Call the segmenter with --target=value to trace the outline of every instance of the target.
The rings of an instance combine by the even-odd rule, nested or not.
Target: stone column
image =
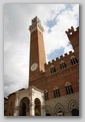
[[[45,114],[45,105],[41,105],[41,116],[45,116],[46,112]]]
[[[19,107],[17,105],[15,108],[14,116],[19,116]]]
[[[30,109],[29,105],[27,105],[26,112],[26,116],[30,116]]]
[[[35,110],[34,106],[34,102],[33,100],[30,104],[30,116],[35,116],[35,111],[34,108]]]
[[[41,104],[41,116],[45,116],[46,115],[45,106],[44,94],[42,92]]]
[[[18,98],[17,96],[15,103],[14,116],[19,116],[19,103]]]

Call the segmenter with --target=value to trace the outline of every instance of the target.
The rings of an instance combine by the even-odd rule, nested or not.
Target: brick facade
[[[28,107],[26,109],[27,113],[24,113],[29,116],[29,115],[34,116],[38,114],[43,116],[48,115],[46,116],[53,115],[51,116],[60,115],[71,116],[71,115],[75,116],[76,114],[78,117],[79,113],[79,27],[77,27],[75,31],[73,27],[72,27],[66,31],[67,37],[72,45],[74,50],[74,52],[71,52],[70,50],[69,54],[64,54],[64,56],[57,57],[50,62],[46,63],[45,52],[44,48],[43,33],[44,30],[38,17],[36,17],[32,20],[32,24],[29,28],[30,32],[30,55],[29,74],[29,85],[28,89],[23,89],[13,93],[8,96],[7,109],[8,107],[7,114],[9,116],[17,116],[21,115],[19,112],[19,108],[20,110],[23,109],[19,107],[25,98],[26,97],[29,99],[30,113],[28,111]],[[39,102],[38,101],[39,100],[42,104],[41,104],[40,108],[36,108],[35,101]],[[27,103],[26,102],[25,107],[28,106]],[[38,96],[38,100],[37,99],[37,95]],[[35,112],[39,111],[38,112],[38,113]],[[41,107],[41,112],[40,109]],[[31,92],[30,90],[31,88]],[[44,101],[45,99],[45,103]]]
[[[7,109],[7,116],[13,116],[14,114],[14,109],[15,103],[16,95],[17,94],[13,93],[8,96]]]
[[[67,95],[65,87],[66,82],[70,82],[71,86],[72,84],[73,91],[74,93],[79,91],[79,81],[78,83],[79,79],[79,50],[78,52],[79,48],[79,26],[74,32],[74,28],[72,26],[70,30],[69,28],[68,31],[66,31],[67,36],[73,47],[74,51],[75,52],[71,52],[70,50],[69,54],[65,54],[64,56],[61,56],[57,58],[54,61],[54,59],[50,62],[47,63],[49,64],[44,64],[45,69],[43,72],[43,69],[37,73],[40,73],[35,77],[35,75],[33,75],[34,77],[31,78],[29,82],[29,86],[33,85],[40,89],[45,91],[46,90],[48,91],[49,99],[53,99],[54,98],[53,94],[53,90],[55,86],[58,86],[60,91],[60,96],[64,96]],[[34,62],[39,56],[42,60],[42,55],[46,55],[43,53],[44,48],[42,48],[42,44],[41,41],[42,42],[40,38],[42,38],[42,34],[43,34],[42,32],[40,36],[39,34],[36,39],[34,39],[40,42],[38,43],[38,44],[34,42],[35,48],[33,45],[33,50],[38,51],[37,54],[38,57],[35,56],[34,58],[32,57],[33,58],[29,60],[31,61],[32,59]],[[77,61],[77,64],[76,62],[73,66],[71,61],[72,57],[76,57]],[[63,60],[66,65],[66,68],[62,69],[61,69],[60,65]],[[56,69],[56,72],[52,73],[51,74],[50,69],[53,65]],[[34,35],[32,34],[36,32],[35,31],[31,33],[31,38],[33,38],[32,36],[36,37],[35,36],[35,33]],[[36,70],[30,73],[35,74],[37,70]],[[42,61],[38,62],[40,64],[38,65],[42,65]],[[36,49],[36,47],[39,47],[39,50]],[[30,51],[32,54],[33,54],[31,49]],[[44,57],[44,61],[43,63],[45,62],[45,58]],[[38,34],[39,32],[39,31],[37,28]],[[30,48],[32,49],[32,47]],[[30,59],[31,57],[30,55]]]

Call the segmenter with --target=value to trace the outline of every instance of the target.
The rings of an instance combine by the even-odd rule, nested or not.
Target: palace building
[[[31,25],[29,26],[30,36],[30,55],[29,74],[29,85],[27,89],[21,89],[13,93],[8,96],[8,100],[6,106],[7,104],[7,109],[5,115],[8,116],[79,116],[79,27],[78,27],[75,29],[72,27],[65,32],[67,36],[68,39],[72,45],[74,52],[70,51],[69,54],[65,53],[64,56],[62,55],[59,57],[57,57],[50,62],[46,63],[46,59],[44,46],[43,33],[44,29],[39,18],[36,16],[32,21]]]

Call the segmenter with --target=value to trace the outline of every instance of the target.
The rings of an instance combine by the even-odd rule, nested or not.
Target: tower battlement
[[[68,52],[70,53],[65,53],[65,54],[60,56],[60,57],[55,58],[57,59],[52,59],[54,60],[47,62],[49,63],[45,63],[45,66],[48,66],[58,62],[58,61],[63,60],[64,60],[65,57],[70,56],[70,54],[74,53],[71,51]]]
[[[32,19],[32,24],[35,23],[41,23],[40,19],[36,16],[36,17]]]
[[[77,29],[75,31],[73,26],[72,25],[70,29],[67,29],[69,30],[64,32],[66,33],[68,37],[72,36],[74,33],[79,31],[79,27],[75,28]]]
[[[69,30],[64,32],[66,33],[68,38],[72,45],[74,50],[78,50],[75,48],[78,48],[79,42],[79,28],[78,26],[75,30],[72,26],[70,29],[67,29]]]
[[[30,24],[29,29],[31,33],[35,31],[37,29],[41,32],[45,31],[44,30],[43,25],[42,27],[40,19],[36,16],[33,20],[32,18],[31,25]]]

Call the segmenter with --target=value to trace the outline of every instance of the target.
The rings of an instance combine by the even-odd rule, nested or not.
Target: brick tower
[[[39,76],[40,72],[43,72],[45,70],[44,65],[46,63],[45,52],[44,48],[43,33],[44,30],[41,24],[41,22],[37,16],[32,20],[32,24],[29,28],[30,32],[30,59],[29,74],[29,81],[30,81],[34,78],[38,76]]]
[[[41,24],[41,22],[38,17],[36,17],[32,20],[32,24],[29,28],[30,32],[30,55],[29,74],[29,87],[26,89],[22,89],[15,92],[9,95],[8,98],[7,115],[12,116],[30,116],[28,115],[35,116],[79,116],[79,27],[78,27],[75,29],[72,27],[66,31],[67,36],[69,40],[73,47],[74,51],[75,52],[70,51],[69,54],[65,53],[64,56],[62,55],[59,57],[57,57],[50,62],[46,63],[44,46],[43,35],[43,28]]]
[[[69,28],[68,31],[66,31],[67,36],[70,41],[70,42],[72,45],[75,52],[76,53],[78,54],[76,54],[78,57],[79,53],[79,27],[76,28],[77,31],[76,32],[72,26],[70,30]]]

